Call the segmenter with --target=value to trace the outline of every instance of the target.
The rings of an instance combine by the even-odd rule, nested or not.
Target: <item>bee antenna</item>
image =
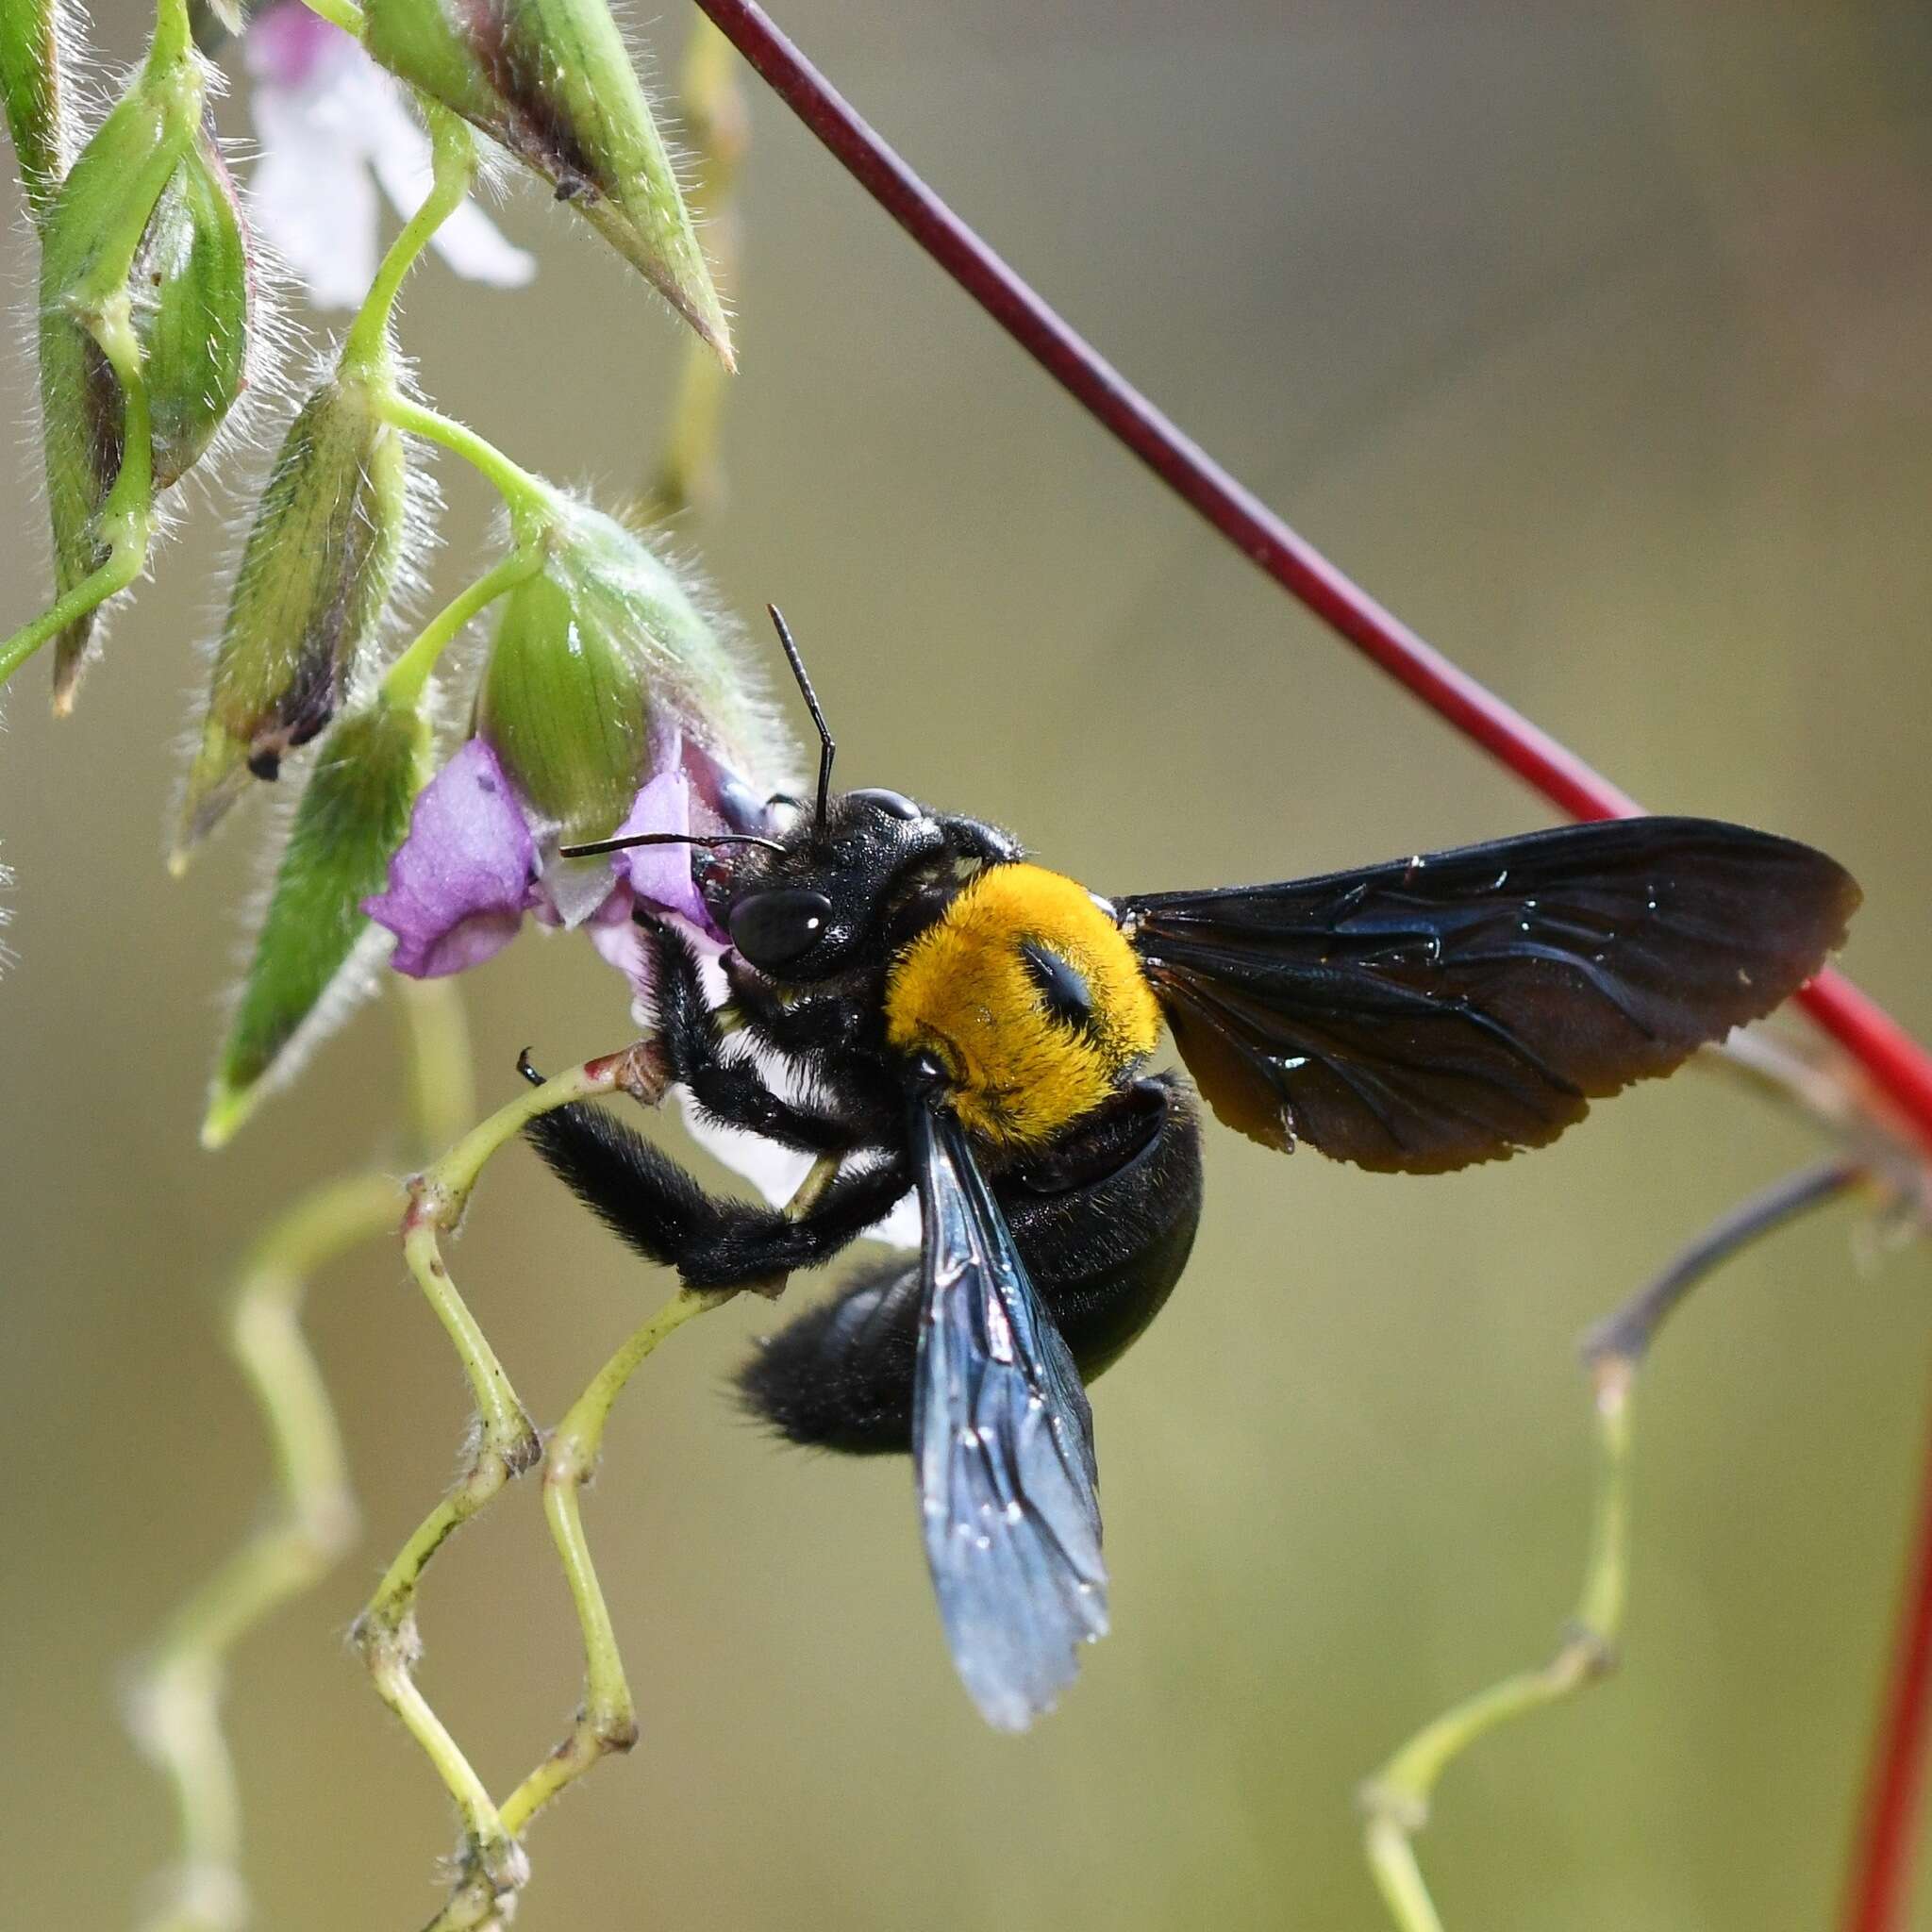
[[[782,853],[785,847],[777,841],[750,834],[687,834],[658,832],[619,836],[590,842],[558,846],[559,856],[565,858],[591,857],[638,847],[667,844],[758,846]]]
[[[817,788],[815,836],[822,840],[825,832],[830,779],[836,746],[799,652],[781,611],[775,605],[768,604],[767,608],[775,628],[780,643],[813,720],[822,743]]]

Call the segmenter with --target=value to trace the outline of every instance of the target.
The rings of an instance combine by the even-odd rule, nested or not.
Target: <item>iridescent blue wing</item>
[[[955,1118],[929,1104],[913,1108],[914,1156],[923,1212],[923,1304],[914,1396],[913,1449],[925,1546],[946,1637],[960,1676],[982,1714],[997,1728],[1017,1732],[1048,1708],[1076,1674],[1078,1648],[1107,1631],[1107,1593],[1090,1407],[1067,1346],[1041,1307],[1006,1224]]]

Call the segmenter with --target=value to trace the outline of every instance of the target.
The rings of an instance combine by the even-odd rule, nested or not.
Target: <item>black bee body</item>
[[[1187,1263],[1198,1222],[1201,1198],[1200,1125],[1185,1082],[1169,1074],[1137,1082],[1042,1159],[1016,1160],[988,1174],[990,1187],[1049,1318],[1066,1342],[1083,1382],[1090,1383],[1123,1354],[1158,1313]],[[913,1392],[923,1279],[918,1262],[900,1258],[858,1271],[848,1284],[773,1336],[743,1369],[740,1384],[751,1408],[794,1442],[851,1453],[907,1453],[911,1446]]]
[[[1712,822],[1657,818],[1571,827],[1308,881],[1107,900],[1026,860],[1006,834],[882,791],[828,796],[829,741],[817,810],[774,837],[722,836],[695,874],[714,924],[727,934],[725,1006],[710,1006],[692,944],[648,919],[658,1038],[672,1074],[713,1120],[837,1162],[837,1172],[797,1213],[710,1197],[668,1157],[604,1110],[578,1105],[537,1119],[526,1131],[547,1162],[634,1249],[699,1286],[745,1286],[824,1262],[916,1190],[924,1225],[920,1260],[869,1267],[771,1339],[741,1377],[747,1403],[789,1438],[841,1452],[912,1451],[928,1560],[956,1665],[987,1718],[1017,1729],[1051,1705],[1107,1617],[1091,1421],[1084,1387],[1146,1328],[1185,1268],[1201,1204],[1200,1118],[1184,1081],[1145,1071],[1164,1026],[1221,1120],[1274,1148],[1300,1141],[1369,1168],[1433,1174],[1546,1142],[1627,1081],[1670,1071],[1699,1045],[1780,1004],[1840,941],[1857,889],[1831,859],[1784,839]]]

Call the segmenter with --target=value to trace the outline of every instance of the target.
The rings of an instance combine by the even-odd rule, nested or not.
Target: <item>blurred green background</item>
[[[1230,0],[922,5],[788,0],[782,17],[889,136],[1175,417],[1403,615],[1657,808],[1725,814],[1812,839],[1849,862],[1868,891],[1847,963],[1908,1024],[1932,1032],[1925,962],[1932,521],[1932,19],[1914,4]],[[1171,1312],[1097,1393],[1116,1624],[1062,1711],[1020,1743],[983,1730],[949,1672],[923,1574],[905,1470],[785,1454],[735,1420],[721,1385],[771,1311],[736,1306],[675,1340],[630,1391],[587,1512],[641,1707],[642,1744],[535,1828],[528,1927],[1378,1927],[1351,1790],[1424,1716],[1547,1648],[1573,1598],[1587,1519],[1591,1437],[1574,1336],[1737,1196],[1814,1151],[1800,1125],[1696,1074],[1624,1098],[1549,1153],[1447,1180],[1392,1181],[1213,1136],[1203,1238]],[[995,817],[1103,891],[1284,876],[1542,824],[1542,808],[1293,608],[1074,412],[774,107],[756,95],[725,510],[684,527],[736,608],[784,602],[841,739],[841,774]],[[171,1840],[165,1795],[117,1728],[116,1674],[181,1591],[254,1521],[267,1475],[261,1431],[212,1336],[212,1294],[253,1228],[304,1182],[398,1151],[392,1018],[367,1012],[220,1158],[194,1143],[204,1079],[269,816],[257,808],[177,886],[158,863],[180,737],[237,499],[199,499],[61,726],[25,676],[0,740],[0,854],[14,869],[4,1014],[1,1665],[8,1921],[26,1927],[120,1924]],[[1841,1208],[1731,1268],[1671,1331],[1638,1395],[1637,1560],[1624,1674],[1587,1698],[1500,1735],[1451,1773],[1421,1850],[1451,1932],[1747,1932],[1830,1924],[1921,1453],[1932,1326],[1923,1253],[1862,1270]],[[412,1926],[431,1913],[448,1807],[341,1642],[373,1577],[448,1475],[465,1409],[447,1348],[387,1244],[318,1284],[311,1324],[341,1403],[368,1525],[358,1553],[242,1652],[229,1696],[262,1927]],[[684,339],[632,278],[531,193],[503,218],[543,259],[533,290],[499,296],[423,272],[403,331],[429,392],[534,466],[618,493],[648,469]],[[425,1686],[499,1790],[559,1736],[578,1689],[575,1629],[529,1485],[437,1562],[425,1595]],[[454,1266],[529,1404],[554,1419],[608,1347],[663,1291],[515,1151],[490,1172]],[[482,1093],[507,1097],[519,1047],[558,1065],[625,1037],[625,998],[586,947],[530,936],[470,981]],[[38,608],[45,582],[35,456],[26,439],[0,476],[8,625]],[[487,495],[446,462],[445,593],[486,537]],[[24,314],[31,251],[18,219],[5,232],[5,278]],[[675,8],[645,30],[667,65],[689,21]],[[116,0],[101,38],[131,56],[137,10]],[[26,353],[8,365],[9,413],[30,418]]]

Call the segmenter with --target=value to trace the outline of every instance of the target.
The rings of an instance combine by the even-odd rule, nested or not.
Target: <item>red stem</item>
[[[1627,816],[1641,810],[1634,799],[1439,653],[1307,543],[1114,369],[909,169],[752,0],[696,0],[701,8],[832,154],[941,268],[1095,418],[1256,564],[1372,660],[1558,808],[1580,820]],[[1825,971],[1798,995],[1819,1023],[1839,1040],[1902,1110],[1932,1153],[1932,1059],[1896,1023],[1836,972]]]
[[[1628,816],[1641,809],[1632,798],[1426,643],[1297,534],[1138,391],[941,201],[845,101],[753,0],[696,0],[699,6],[829,151],[941,267],[1089,412],[1266,574],[1423,702],[1563,810],[1579,819]],[[1874,1765],[1866,1838],[1845,1932],[1899,1932],[1910,1843],[1909,1830],[1927,1730],[1926,1664],[1932,1657],[1932,1487],[1928,1489],[1914,1571],[1923,1582],[1907,1607],[1898,1642],[1901,1672],[1882,1754]],[[1932,1058],[1893,1019],[1841,974],[1827,969],[1797,995],[1816,1022],[1839,1041],[1897,1107],[1927,1152],[1932,1154]]]
[[[1904,1926],[1910,1900],[1913,1852],[1924,1777],[1924,1740],[1932,1706],[1932,1541],[1922,1532],[1912,1555],[1888,1688],[1874,1745],[1842,1923],[1846,1932],[1896,1932]],[[1920,1524],[1932,1523],[1932,1440],[1928,1440],[1919,1508]]]

